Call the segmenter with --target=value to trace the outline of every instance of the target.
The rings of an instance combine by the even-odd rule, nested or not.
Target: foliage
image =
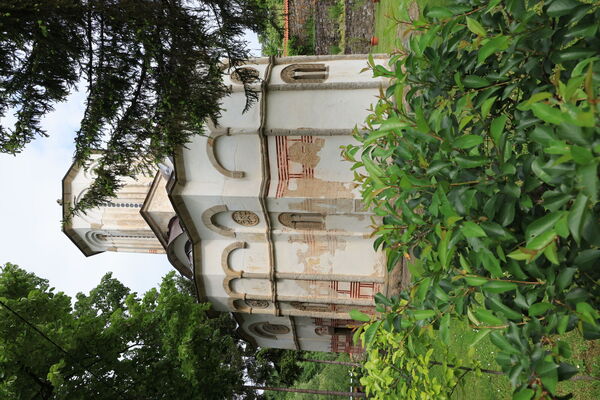
[[[316,37],[316,28],[314,15],[311,15],[305,22],[302,30],[307,33],[305,37],[290,36],[287,47],[289,56],[306,55],[315,55]]]
[[[398,22],[410,20],[409,11],[412,6],[421,9],[426,6],[433,6],[444,5],[445,0],[380,0],[375,6],[375,19],[374,36],[378,37],[379,41],[377,45],[373,47],[372,52],[377,53],[388,53],[393,52],[402,47],[404,24]]]
[[[337,0],[334,4],[329,7],[328,6],[327,12],[328,16],[332,21],[337,22],[344,12],[345,6],[345,2],[342,0]]]
[[[263,56],[280,56],[281,51],[283,48],[283,0],[257,0],[260,6],[265,9],[265,11],[274,15],[273,23],[267,25],[263,31],[259,33],[258,38],[262,48],[261,51]]]
[[[298,360],[301,356],[301,352],[290,350],[270,348],[261,348],[255,349],[247,346],[247,364],[248,376],[253,383],[266,386],[291,386],[301,373],[302,370]]]
[[[468,0],[447,2],[448,6],[425,8],[421,17],[409,25],[413,32],[407,50],[392,56],[390,69],[370,63],[375,75],[395,79],[367,118],[367,134],[355,134],[361,145],[347,147],[344,155],[355,163],[356,179],[362,184],[363,198],[383,219],[375,246],[387,252],[389,269],[407,258],[414,285],[395,299],[377,296],[379,310],[388,312],[360,333],[369,349],[386,344],[386,336],[420,332],[405,337],[419,342],[414,351],[403,341],[404,361],[399,371],[391,370],[395,380],[413,382],[407,364],[422,355],[417,346],[427,346],[428,339],[446,342],[451,319],[467,319],[479,332],[475,340],[488,336],[499,351],[496,360],[511,380],[515,399],[556,398],[556,382],[571,378],[579,369],[565,361],[572,354],[569,345],[555,337],[574,330],[585,339],[600,338],[598,268],[594,268],[600,258],[598,166],[600,159],[599,91],[600,87],[599,4],[572,0],[556,0],[537,3],[520,0],[484,2]],[[449,397],[447,389],[434,398]]]
[[[86,86],[87,98],[83,118],[75,139],[75,160],[89,167],[92,153],[100,147],[103,151],[95,170],[97,179],[73,211],[82,211],[103,204],[120,186],[120,178],[151,169],[187,142],[192,135],[202,133],[203,123],[207,118],[217,119],[220,111],[220,99],[229,91],[222,81],[222,59],[227,58],[231,68],[236,69],[247,58],[248,52],[241,37],[245,29],[260,31],[268,19],[268,13],[253,0],[220,1],[216,0],[169,1],[139,0],[6,0],[0,4],[0,24],[3,28],[0,43],[0,117],[12,111],[17,119],[13,129],[0,126],[0,151],[15,155],[36,137],[48,135],[40,126],[40,120],[81,83]],[[256,96],[246,84],[249,106]],[[242,73],[242,81],[250,83],[253,78]]]
[[[165,277],[159,290],[152,289],[140,299],[107,273],[100,284],[87,295],[79,293],[73,307],[69,297],[48,287],[48,282],[11,264],[5,264],[0,273],[0,300],[31,323],[58,346],[54,345],[0,304],[0,393],[4,398],[19,399],[85,399],[89,398],[106,399],[230,399],[243,392],[243,362],[236,341],[225,332],[232,330],[231,321],[226,316],[210,319],[206,316],[209,305],[197,304],[189,294],[180,292],[172,273]]]
[[[298,362],[299,373],[294,380],[287,385],[294,388],[303,389],[330,390],[334,391],[347,392],[350,387],[350,382],[349,373],[352,368],[344,365],[334,365],[311,362]],[[304,400],[318,400],[339,399],[339,396],[330,396],[306,394],[300,395],[294,393],[272,392],[265,392],[265,398],[272,400],[287,400],[296,399],[300,397]],[[330,353],[319,352],[287,351],[291,353],[296,353],[296,357],[306,359],[316,360],[343,361],[348,362],[350,357],[346,354]]]

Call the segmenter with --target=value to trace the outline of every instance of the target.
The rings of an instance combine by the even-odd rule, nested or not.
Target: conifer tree
[[[81,125],[75,136],[75,161],[89,166],[91,154],[101,148],[102,155],[95,169],[97,179],[73,211],[81,211],[102,204],[120,187],[120,178],[149,170],[196,134],[201,134],[204,120],[218,118],[221,99],[229,89],[222,83],[223,61],[228,58],[228,67],[237,70],[244,83],[253,79],[237,68],[249,55],[242,37],[244,30],[260,31],[268,20],[269,11],[254,0],[0,0],[0,118],[14,112],[16,120],[14,127],[0,126],[0,151],[14,155],[20,152],[35,138],[52,134],[43,130],[40,123],[42,118],[76,89],[85,90],[87,97]],[[256,98],[246,85],[249,103]]]

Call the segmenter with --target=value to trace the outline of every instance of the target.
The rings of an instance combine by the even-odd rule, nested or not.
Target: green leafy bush
[[[378,334],[433,329],[441,342],[447,335],[450,318],[465,318],[500,349],[496,360],[513,384],[516,399],[555,398],[557,382],[577,374],[577,368],[564,362],[571,352],[564,342],[556,341],[555,336],[575,329],[586,339],[599,339],[600,218],[598,166],[600,159],[599,89],[600,83],[600,7],[597,2],[569,0],[539,1],[451,1],[449,6],[425,8],[421,17],[411,25],[413,32],[406,49],[392,56],[389,69],[369,61],[375,75],[394,79],[366,121],[367,134],[355,134],[361,145],[346,147],[345,156],[355,163],[357,181],[362,184],[363,198],[383,218],[374,247],[385,249],[390,270],[406,257],[413,279],[413,287],[392,300],[378,297],[380,311],[388,311],[375,329],[372,323],[362,335],[367,347],[379,346]],[[401,367],[393,382],[412,380]],[[449,396],[449,390],[430,398]]]

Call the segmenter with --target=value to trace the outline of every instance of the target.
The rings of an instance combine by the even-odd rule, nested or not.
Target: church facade
[[[195,137],[151,177],[145,176],[127,180],[116,198],[104,206],[74,217],[62,229],[87,257],[104,251],[166,253],[171,264],[183,275],[194,281],[200,298],[210,302],[215,310],[232,313],[238,324],[238,334],[258,346],[305,350],[347,352],[361,351],[352,344],[352,324],[347,313],[353,309],[374,314],[373,295],[389,291],[385,255],[373,249],[372,226],[379,219],[363,206],[349,163],[341,159],[341,147],[353,142],[353,128],[365,119],[369,108],[387,82],[358,72],[366,66],[366,55],[265,58],[251,60],[243,67],[256,78],[254,86],[260,97],[246,113],[242,112],[246,101],[243,86],[234,73],[225,77],[231,88],[231,95],[224,99],[222,117],[215,123],[208,123],[205,135]],[[82,197],[92,179],[93,165],[86,170],[74,164],[63,179],[63,208],[65,212]]]

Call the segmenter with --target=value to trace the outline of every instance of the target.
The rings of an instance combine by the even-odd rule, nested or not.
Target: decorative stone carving
[[[232,213],[232,219],[237,223],[243,226],[254,226],[259,223],[259,219],[258,215],[253,212],[249,211],[236,211]]]
[[[287,83],[323,83],[328,77],[328,66],[324,64],[293,64],[288,66],[281,71],[281,79]]]
[[[288,334],[290,332],[290,328],[284,325],[278,324],[272,324],[267,322],[262,325],[262,329],[267,333],[271,334],[276,335]]]
[[[227,212],[228,210],[227,206],[223,205],[218,205],[212,207],[208,209],[203,212],[201,218],[206,227],[215,232],[221,235],[228,237],[235,237],[235,232],[229,228],[215,224],[212,218],[217,214],[221,212]]]
[[[290,333],[290,328],[284,325],[276,324],[272,324],[268,322],[259,322],[257,323],[251,324],[248,328],[249,331],[260,337],[261,337],[273,340],[277,340],[277,335],[282,335]]]
[[[245,300],[246,305],[247,305],[252,308],[254,308],[265,309],[269,307],[269,302],[265,300]]]
[[[281,213],[278,218],[281,224],[292,229],[301,230],[321,230],[325,229],[325,225],[324,216],[318,213]]]
[[[334,328],[331,326],[317,326],[319,327],[315,328],[315,333],[320,336],[329,336],[334,334]]]
[[[333,311],[331,304],[308,303],[301,302],[295,301],[293,301],[290,303],[293,308],[304,311],[322,312],[326,312]]]

